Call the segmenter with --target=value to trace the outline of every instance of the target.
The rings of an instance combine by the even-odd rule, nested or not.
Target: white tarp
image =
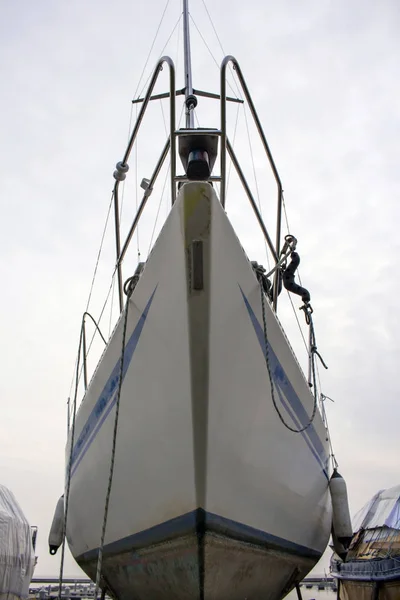
[[[355,516],[353,520],[353,530],[355,534],[360,529],[373,529],[381,527],[388,527],[394,529],[400,529],[400,485],[378,492]]]
[[[0,600],[14,600],[18,598],[26,598],[29,593],[29,585],[32,577],[35,561],[34,553],[32,545],[31,528],[12,492],[0,484]]]

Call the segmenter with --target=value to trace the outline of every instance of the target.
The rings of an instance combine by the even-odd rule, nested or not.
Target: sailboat
[[[183,33],[185,57],[185,87],[183,91],[186,123],[180,130],[176,125],[175,65],[170,57],[162,57],[154,70],[126,150],[114,173],[116,260],[120,316],[91,379],[87,384],[85,331],[83,324],[80,347],[86,387],[79,409],[74,398],[67,442],[65,493],[58,506],[50,538],[51,552],[55,553],[65,534],[71,551],[78,564],[107,595],[123,600],[280,599],[298,584],[319,560],[327,545],[332,525],[331,473],[329,441],[325,419],[318,405],[315,377],[316,352],[310,295],[294,281],[299,260],[294,236],[281,236],[282,184],[240,65],[234,57],[228,55],[221,64],[219,95],[194,90],[192,80],[188,0],[183,0]],[[265,224],[227,134],[227,68],[232,65],[259,135],[277,185],[277,221],[275,242]],[[143,198],[125,241],[121,240],[119,217],[119,192],[146,108],[153,98],[154,87],[163,67],[169,72],[169,91],[161,96],[169,99],[169,135],[151,178],[142,182]],[[239,176],[275,263],[269,273],[246,255],[226,211],[228,157]],[[170,160],[171,209],[146,262],[127,266],[123,261],[145,205],[167,156]],[[301,296],[310,333],[309,378],[304,375],[277,316],[281,288]],[[220,105],[220,122],[218,128],[195,128],[194,110],[201,96],[216,98]],[[178,153],[184,173],[178,173]],[[123,266],[130,274],[124,281]]]

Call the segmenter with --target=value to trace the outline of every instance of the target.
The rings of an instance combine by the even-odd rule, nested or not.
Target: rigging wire
[[[332,461],[333,468],[336,469],[339,467],[339,463],[337,461],[333,447],[331,435],[328,420],[326,415],[325,406],[324,408],[325,424],[328,440],[328,442],[330,450],[330,454]]]
[[[167,10],[170,0],[167,0],[154,36],[149,50],[133,96],[134,100],[136,97],[139,89],[153,49]],[[136,200],[136,211],[138,206],[138,189],[137,185],[138,147],[138,141],[137,141],[135,150],[135,178]],[[130,117],[128,131],[128,144],[131,135],[133,114],[133,105],[131,101]],[[124,180],[123,185],[121,199],[120,220],[122,216],[122,210],[124,198],[125,184]],[[140,258],[139,228],[137,228],[136,236],[137,240],[137,250],[138,258]],[[138,111],[138,107],[136,103],[136,120],[137,122]],[[146,85],[150,77],[146,81]]]
[[[182,18],[182,14],[181,13],[178,19],[162,49],[159,55],[159,60],[163,55],[164,51],[172,37]],[[144,90],[145,90],[150,79],[153,74],[151,71],[146,81],[139,94],[137,97],[137,99],[141,97],[142,97]]]
[[[68,398],[72,397],[71,396],[72,391],[74,383],[75,377],[75,375],[79,358],[79,352],[76,357],[74,365],[72,378],[71,382],[70,387]],[[68,411],[70,412],[70,410],[68,407]]]
[[[297,313],[296,309],[295,309],[293,301],[290,293],[287,290],[287,294],[289,298],[298,326],[303,342],[308,356],[309,356],[309,349],[303,332]]]
[[[220,71],[220,65],[214,55],[210,47],[205,39],[191,14],[190,13],[190,18],[201,39],[209,53],[213,61]],[[233,66],[229,65],[229,70],[231,73],[232,77],[237,89],[237,93],[233,88],[230,82],[227,79],[227,85],[231,90],[234,97],[239,98],[243,100],[242,96],[241,91],[235,78],[233,75],[232,67]],[[236,135],[237,122],[240,106],[238,105],[236,121],[235,126],[235,130],[233,143],[234,143]],[[229,163],[227,186],[228,187],[232,164],[232,160]],[[216,31],[206,6],[203,1],[206,11],[210,20],[215,33]],[[220,40],[216,33],[219,44],[224,56],[225,53]]]
[[[162,100],[160,98],[159,102],[160,102],[161,111],[163,120],[164,128],[166,136],[168,136],[168,132],[166,124],[166,120],[164,111],[163,106]]]
[[[98,326],[100,326],[101,320],[109,299],[114,283],[115,276],[117,268],[115,267],[112,275],[111,282],[107,295],[102,308],[99,316],[96,322]],[[97,332],[96,328],[92,336],[89,344],[87,348],[86,357],[88,357],[89,353],[94,341]],[[81,379],[83,371],[83,364],[80,368],[78,376],[78,385]],[[75,380],[75,373],[73,378]],[[79,358],[79,353],[78,356]]]
[[[290,234],[290,230],[288,217],[287,213],[286,204],[283,191],[282,192],[282,202],[284,213],[285,220],[288,233],[289,234]],[[297,273],[299,280],[300,285],[302,286],[302,282],[299,269],[297,269]]]
[[[247,116],[245,105],[244,108],[244,114],[247,133],[248,141],[250,151],[251,163],[252,161],[253,174],[255,182],[258,204],[259,208],[262,219],[263,217],[262,207],[261,204],[258,182],[255,165],[253,152],[250,134]],[[268,270],[270,271],[271,268],[270,263],[268,250],[267,243],[264,236],[264,242],[266,257],[267,258]],[[279,249],[276,250],[279,251]]]
[[[309,350],[297,313],[290,293],[287,292],[297,323],[300,333],[308,355],[309,357]],[[288,234],[291,235],[288,216],[287,211],[284,195],[282,190],[282,202],[285,221]],[[300,275],[299,268],[297,268],[296,273],[299,279],[300,286],[302,286],[302,281]],[[319,378],[319,386],[321,390],[322,388],[321,383]],[[318,379],[319,377],[318,362],[317,367]]]
[[[132,129],[133,111],[133,104],[134,103],[130,102],[130,114],[128,130],[128,135],[127,144],[129,144],[129,142],[131,135]]]
[[[114,282],[116,271],[116,267],[115,267],[113,272],[110,286],[105,300],[99,316],[97,320],[98,327],[99,325],[100,327],[101,320],[110,296]],[[88,356],[90,350],[93,343],[94,338],[96,334],[96,331],[95,331],[88,346],[87,353]]]
[[[183,102],[179,118],[178,125],[178,129],[180,128],[184,112],[185,106]]]
[[[189,15],[191,20],[197,31],[200,37],[207,49],[214,62],[219,70],[220,66],[217,60],[211,50],[205,39],[193,18],[191,15]],[[236,97],[236,93],[229,81],[227,81],[227,83],[231,90],[234,95]]]
[[[168,138],[168,132],[167,128],[165,115],[163,107],[163,103],[161,99],[160,98],[160,103],[163,120],[165,134]],[[162,194],[156,217],[158,219],[159,212],[161,207],[161,201],[164,194],[165,185],[166,185],[164,181],[164,185]],[[155,228],[155,224],[153,230],[153,231],[149,247],[148,254],[146,255],[149,255],[150,250],[153,237]],[[166,218],[167,218],[169,210],[169,206],[167,200],[166,202]],[[168,170],[170,167],[170,162],[169,165]],[[167,174],[168,176],[168,172],[167,170]]]
[[[152,245],[153,240],[155,231],[157,224],[160,211],[165,191],[167,181],[170,169],[170,163],[169,163],[164,182],[160,199],[153,228],[151,237],[147,253],[147,256],[149,256]],[[163,107],[163,103],[161,99],[159,100],[160,104],[163,121],[164,128],[166,136],[168,136],[168,132],[167,128],[165,115]]]
[[[110,306],[110,315],[109,319],[108,336],[108,340],[110,339],[111,335],[112,320],[114,303],[115,285],[116,280],[115,275],[115,271],[112,277],[112,290]]]
[[[338,468],[339,464],[338,463],[334,452],[330,430],[324,402],[326,398],[333,402],[333,400],[321,392],[322,386],[319,369],[318,362],[316,360],[316,370],[317,376],[320,392],[319,396],[320,400],[321,412],[323,417],[323,421],[325,426],[327,435],[330,452],[330,456],[332,461],[333,468]]]
[[[177,40],[176,55],[176,59],[175,64],[176,68],[175,69],[176,73],[179,73],[179,67],[178,69],[179,61],[179,57],[180,41],[181,33],[181,29],[179,26],[178,31]],[[180,18],[181,18],[183,14],[182,12]]]
[[[135,178],[136,200],[136,209],[137,211],[138,203],[137,178],[138,151],[138,147],[139,135],[136,140],[135,153],[134,152],[135,158]],[[122,189],[119,216],[120,223],[122,223],[122,215],[124,203],[125,187],[127,182],[125,179],[122,183]],[[128,142],[129,142],[131,130],[132,122],[133,109],[133,105],[131,102],[131,112],[129,125],[128,130]],[[139,248],[139,227],[137,227],[136,237],[137,237],[138,254],[140,255]],[[136,120],[137,122],[138,110],[138,106],[136,103]]]
[[[120,224],[122,221],[122,216],[124,203],[125,189],[126,184],[126,180],[125,179],[122,183],[121,201],[120,204],[119,214],[119,218]]]
[[[155,232],[162,203],[165,191],[168,178],[170,170],[170,163],[169,163],[164,182],[162,191],[159,202],[155,220],[149,245],[148,249],[147,256],[149,256],[152,245]]]
[[[139,88],[145,71],[147,66],[159,32],[167,10],[170,0],[167,0],[160,20],[154,36],[144,65],[140,76],[138,81],[136,89],[133,95],[135,99]],[[128,144],[130,138],[132,127],[133,109],[133,105],[131,101],[130,118],[129,117],[128,135]],[[125,185],[125,180],[122,191],[120,217],[121,219]],[[136,121],[138,112],[136,106]]]
[[[202,2],[208,17],[213,30],[219,45],[223,55],[224,57],[226,54],[219,36],[218,35],[217,31],[212,19],[209,11],[205,2],[205,0],[202,0]],[[233,80],[237,89],[238,94],[239,98],[243,100],[243,96],[242,95],[241,90],[235,77],[234,76],[233,69],[231,64],[229,64],[229,70],[231,74]],[[231,89],[233,88],[230,85]],[[228,84],[229,86],[229,81]]]
[[[322,387],[320,375],[319,371],[318,362],[316,363],[317,367],[316,370],[317,374],[318,384],[319,384],[319,388],[322,389]]]
[[[135,155],[135,204],[136,212],[137,214],[139,204],[138,197],[138,148],[139,136],[137,136],[134,155]],[[139,222],[136,229],[137,249],[137,256],[139,262],[140,260],[140,249],[139,226]],[[138,110],[138,106],[136,103],[136,120],[137,122]]]
[[[175,55],[176,59],[175,61],[176,81],[176,85],[179,71],[180,48],[181,34],[182,27],[178,27],[178,31],[176,49]],[[172,200],[170,197],[170,202],[166,201],[165,204],[166,210],[165,214],[165,218],[169,217],[168,216]],[[183,110],[184,104],[182,104],[182,108],[178,124],[178,129],[180,128],[181,120],[183,114]],[[166,127],[165,127],[167,136],[168,135]],[[182,12],[180,18],[182,18],[183,14]]]
[[[202,34],[195,21],[191,14],[190,15],[190,19],[195,27],[200,37],[212,58],[218,69],[220,68],[220,66],[218,62]]]
[[[97,273],[100,259],[104,243],[105,236],[108,225],[110,214],[114,199],[114,190],[111,194],[110,202],[108,208],[106,219],[101,238],[100,245],[98,252],[94,270],[87,302],[85,312],[88,312],[89,307],[93,291]],[[70,387],[69,396],[70,397],[72,392],[75,376],[75,374],[79,360],[79,351],[75,361]]]
[[[177,129],[179,129],[181,125],[182,120],[184,113],[185,105],[183,102],[182,105],[180,115],[178,121]],[[167,218],[169,213],[170,207],[168,204],[168,202],[166,202],[166,218]]]
[[[99,249],[94,270],[90,289],[88,298],[86,306],[86,312],[88,311],[92,294],[97,273],[98,267],[103,246],[108,223],[112,205],[114,200],[114,192],[113,190],[111,197],[107,213],[105,224],[104,226]]]
[[[164,18],[166,12],[169,4],[170,0],[167,0],[166,4],[159,23],[155,34],[149,51],[146,60],[141,74],[133,97],[135,99],[141,83],[144,73],[146,69],[153,49]]]
[[[284,213],[288,234],[290,234],[290,230],[288,218],[285,199],[284,196],[283,191],[282,192],[282,201],[284,212]]]
[[[233,149],[235,149],[235,143],[237,131],[238,121],[240,108],[240,104],[238,103],[235,123],[232,144]],[[228,193],[229,185],[230,181],[230,177],[232,168],[232,160],[229,161],[228,173],[226,189],[226,196]]]
[[[223,54],[225,54],[222,44],[222,43],[215,27],[213,21],[209,12],[206,4],[204,0],[202,0],[202,2],[206,12],[211,24],[213,30]]]

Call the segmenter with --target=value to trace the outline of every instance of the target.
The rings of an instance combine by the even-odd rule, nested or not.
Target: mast
[[[193,93],[191,59],[190,40],[189,21],[189,15],[188,0],[183,0],[183,26],[184,48],[184,58],[185,80],[185,94],[186,116],[186,129],[194,129],[194,115],[193,111],[197,103],[197,100]]]

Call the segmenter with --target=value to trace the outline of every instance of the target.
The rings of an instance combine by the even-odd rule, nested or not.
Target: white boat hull
[[[283,426],[273,406],[263,347],[264,343],[259,283],[210,184],[196,182],[184,185],[148,260],[130,301],[114,475],[105,542],[103,566],[104,582],[119,599],[206,599],[277,599],[312,568],[327,546],[331,525],[331,506],[328,485],[328,450],[325,429],[318,410],[312,425],[304,432],[296,435]],[[95,574],[109,473],[123,323],[122,317],[93,377],[77,415],[67,530],[67,538],[74,558],[93,579]],[[266,301],[268,332],[272,370],[279,408],[290,426],[299,427],[308,422],[314,399],[278,322]],[[192,261],[192,241],[202,241],[202,260]]]

